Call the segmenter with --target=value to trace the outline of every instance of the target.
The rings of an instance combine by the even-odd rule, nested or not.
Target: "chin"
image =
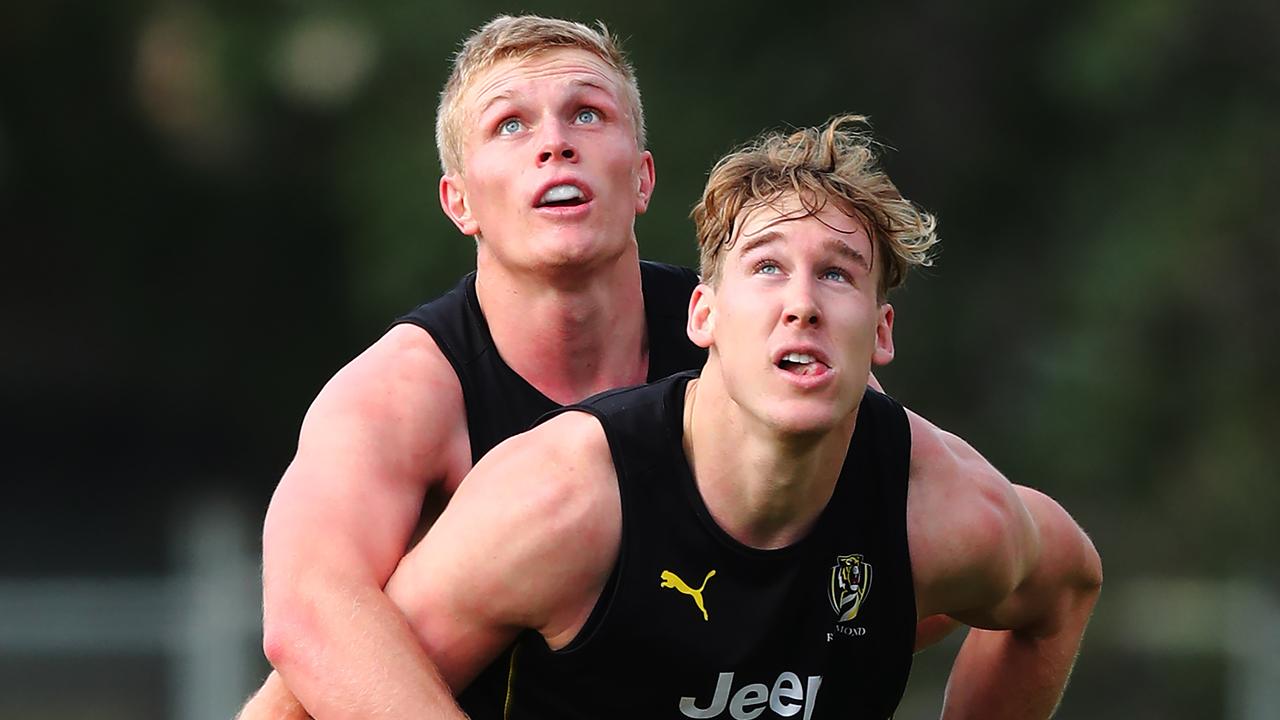
[[[828,406],[820,408],[794,408],[772,412],[765,416],[765,423],[780,435],[799,437],[811,437],[824,435],[839,429],[848,415],[841,413],[834,408]]]
[[[599,234],[583,234],[579,236],[559,237],[542,248],[538,255],[537,261],[549,269],[577,269],[590,267],[616,260],[626,251],[626,244],[602,241]]]

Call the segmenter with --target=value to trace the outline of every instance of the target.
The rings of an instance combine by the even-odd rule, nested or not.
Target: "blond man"
[[[691,295],[687,333],[710,353],[702,370],[596,396],[503,443],[482,459],[423,541],[408,554],[386,587],[471,718],[888,718],[905,686],[920,622],[939,615],[972,626],[954,666],[943,713],[946,718],[1048,718],[1061,697],[1101,583],[1100,559],[1083,531],[1051,498],[1008,482],[962,440],[933,426],[867,385],[870,368],[892,360],[894,314],[886,296],[912,265],[926,263],[934,240],[933,219],[906,200],[883,173],[858,117],[844,117],[823,128],[768,136],[719,162],[695,211],[705,281]],[[500,683],[475,677],[512,643],[516,644]],[[448,703],[422,709],[426,717],[462,717],[458,707]]]
[[[698,279],[694,271],[640,261],[633,220],[647,209],[656,181],[652,156],[645,150],[643,113],[633,71],[608,32],[565,21],[528,16],[496,18],[473,34],[458,53],[437,114],[437,139],[444,172],[439,189],[442,208],[463,234],[476,238],[477,266],[453,291],[401,318],[382,338],[337,373],[316,398],[303,423],[298,448],[271,501],[264,529],[264,650],[276,671],[242,713],[243,718],[304,717],[308,712],[320,718],[421,717],[421,709],[448,692],[383,587],[419,529],[429,523],[477,459],[504,438],[527,428],[540,414],[612,387],[634,384],[700,365],[705,356],[682,332],[687,299]]]

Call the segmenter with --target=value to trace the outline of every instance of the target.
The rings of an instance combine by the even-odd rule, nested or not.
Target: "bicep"
[[[457,437],[461,407],[460,392],[446,362],[418,339],[402,334],[385,338],[337,374],[318,395],[304,421],[295,458],[283,476],[269,505],[264,531],[264,579],[269,582],[278,571],[289,576],[308,567],[352,574],[382,586],[403,553],[417,523],[427,489],[454,471],[451,466],[464,462]]]
[[[1029,524],[1027,542],[1035,544],[1034,560],[1016,580],[1015,587],[1008,595],[990,608],[982,611],[976,619],[991,629],[1021,630],[1036,635],[1051,635],[1058,631],[1058,622],[1078,594],[1093,592],[1101,583],[1101,564],[1095,549],[1085,532],[1057,502],[1043,493],[1028,487],[1014,486],[1020,505],[1025,509]]]
[[[908,493],[908,534],[920,617],[942,613],[974,625],[974,612],[989,608],[1008,595],[1035,560],[1034,525],[1010,483],[980,454],[960,438],[939,429],[918,416],[911,414],[912,432],[911,474]]]
[[[481,460],[427,535],[405,556],[387,586],[387,593],[409,620],[425,649],[454,690],[462,688],[524,628],[540,632],[553,649],[575,634],[593,606],[614,562],[620,537],[620,504],[605,445],[592,418],[569,413],[499,445]]]
[[[982,455],[964,441],[911,413],[912,442],[911,473],[908,496],[908,529],[920,616],[944,614],[981,629],[1051,632],[1063,605],[1082,593],[1086,595],[1101,582],[1101,564],[1089,538],[1057,502],[1036,490],[1010,483]]]

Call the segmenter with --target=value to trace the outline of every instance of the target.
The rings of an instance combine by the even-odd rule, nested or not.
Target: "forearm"
[[[1051,717],[1060,702],[1077,655],[1089,613],[1096,595],[1082,599],[1071,619],[1048,636],[1022,632],[970,629],[957,657],[947,684],[942,720],[966,720],[970,718],[986,720],[1032,720]]]
[[[346,718],[420,718],[428,708],[432,718],[466,718],[455,704],[449,686],[442,680],[398,608],[376,586],[351,589],[329,588],[315,599],[295,602],[292,615],[277,624],[267,623],[267,655],[291,692],[311,716],[323,720]],[[307,717],[289,709],[288,700],[278,689],[263,688],[270,691],[260,704],[256,699],[250,706],[285,714],[273,716],[245,716],[245,720],[264,717]]]
[[[310,716],[294,695],[289,690],[277,671],[272,671],[260,689],[254,694],[236,717],[236,720],[307,720]]]

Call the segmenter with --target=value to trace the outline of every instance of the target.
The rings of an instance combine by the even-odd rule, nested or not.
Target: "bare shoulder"
[[[509,438],[501,443],[476,465],[475,475],[496,475],[491,466],[527,463],[542,476],[538,482],[575,486],[584,483],[598,483],[602,474],[612,475],[612,461],[606,436],[600,422],[587,412],[568,411],[556,415],[525,432]],[[518,481],[518,476],[508,479]]]
[[[426,646],[458,658],[476,653],[481,662],[489,650],[509,642],[513,629],[530,628],[541,632],[553,649],[562,646],[575,636],[595,604],[616,559],[621,533],[621,508],[613,465],[603,430],[594,416],[568,411],[496,446],[478,463],[424,539],[406,556],[386,589],[408,617]],[[459,660],[458,676],[466,677],[473,662]],[[456,672],[442,667],[448,677]]]
[[[381,583],[390,575],[417,528],[428,491],[451,492],[470,467],[470,449],[460,388],[450,365],[426,332],[412,326],[397,326],[337,372],[317,395],[303,421],[296,454],[274,492],[264,524],[264,580],[269,600],[279,588],[288,588],[293,572],[342,573],[350,577],[372,576]]]
[[[471,504],[483,505],[486,513],[503,513],[498,522],[524,528],[530,550],[557,553],[565,541],[578,542],[587,537],[606,538],[620,528],[620,503],[613,463],[603,429],[596,418],[586,413],[572,411],[559,414],[528,431],[503,441],[479,461],[453,500],[465,509]]]
[[[909,410],[912,438],[911,468],[908,493],[908,537],[920,616],[949,612],[958,607],[976,607],[1008,593],[1008,585],[1036,547],[1028,542],[1029,517],[1012,484],[997,469],[963,439],[941,429]]]
[[[388,464],[388,470],[429,478],[455,476],[458,481],[470,464],[464,401],[456,374],[429,334],[415,326],[405,324],[393,327],[377,341],[337,372],[320,392],[306,414],[300,436],[298,458],[304,460],[313,452],[322,459],[349,443],[356,443],[377,462]]]
[[[376,414],[427,404],[462,407],[461,389],[451,366],[430,335],[416,326],[404,324],[395,326],[336,373],[318,395],[309,415],[317,410],[342,409],[364,411]]]
[[[965,441],[911,413],[913,444],[908,499],[908,533],[919,616],[946,614],[975,626],[996,629],[1026,628],[1055,616],[1051,612],[1055,599],[1095,588],[1101,584],[1101,565],[1093,545],[1077,522],[1054,500],[1042,492],[1009,481]]]

